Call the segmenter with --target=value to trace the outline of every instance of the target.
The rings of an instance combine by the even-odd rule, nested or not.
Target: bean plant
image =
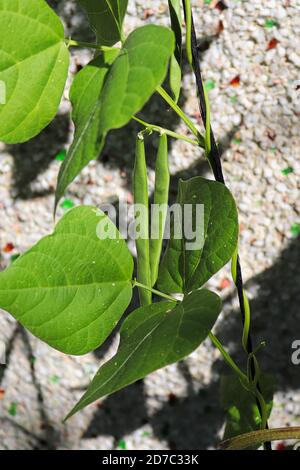
[[[67,212],[57,223],[53,233],[43,238],[0,274],[0,305],[41,341],[66,354],[82,355],[99,348],[120,323],[120,345],[114,357],[101,366],[82,397],[67,414],[67,419],[95,401],[126,387],[154,371],[186,358],[208,338],[221,353],[232,373],[221,379],[222,402],[227,418],[223,448],[258,448],[263,442],[266,449],[270,449],[272,440],[283,438],[300,438],[299,428],[268,430],[268,420],[272,407],[272,396],[269,376],[262,373],[257,359],[261,344],[253,348],[250,333],[250,307],[244,290],[238,252],[238,215],[235,201],[224,181],[218,147],[211,127],[209,102],[203,85],[190,0],[169,0],[170,27],[149,24],[135,29],[126,37],[123,26],[128,0],[78,0],[78,4],[85,12],[95,35],[94,42],[88,43],[65,36],[62,21],[44,0],[0,0],[0,82],[4,97],[0,105],[0,140],[8,144],[22,143],[33,138],[52,121],[57,112],[66,83],[71,47],[89,48],[94,51],[93,59],[75,75],[70,92],[74,137],[58,175],[55,197],[54,214],[60,200],[72,182],[89,162],[100,157],[108,134],[135,120],[140,128],[137,135],[132,180],[135,205],[144,207],[143,216],[135,211],[140,231],[147,235],[136,238],[137,264],[134,276],[134,259],[118,229],[106,214],[97,207],[79,206]],[[177,205],[182,208],[192,207],[190,225],[196,225],[196,206],[203,206],[203,223],[195,228],[203,234],[203,244],[190,251],[184,229],[177,237],[173,215],[168,243],[163,243],[169,197],[170,174],[168,156],[169,139],[184,140],[192,146],[203,148],[203,156],[209,162],[215,181],[198,176],[178,182]],[[204,287],[207,281],[230,261],[240,303],[242,322],[241,343],[246,355],[244,371],[238,366],[212,331],[222,309],[222,302],[218,295]],[[138,114],[155,92],[188,128],[187,136],[166,128],[164,122],[146,123]],[[195,77],[203,129],[198,128],[179,106],[183,58],[187,62]],[[163,208],[158,219],[153,217],[149,196],[145,142],[153,139],[154,133],[160,137],[156,159],[153,203]],[[140,306],[122,319],[131,301],[134,289],[138,289]],[[99,236],[99,226],[105,226],[108,237]],[[150,226],[153,222],[158,237],[150,237]],[[186,34],[183,48],[183,29]]]

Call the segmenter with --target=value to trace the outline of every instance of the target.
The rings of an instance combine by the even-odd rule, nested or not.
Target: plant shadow
[[[26,200],[48,195],[54,193],[55,189],[55,182],[42,190],[37,190],[33,189],[35,183],[39,175],[44,172],[62,149],[67,141],[70,128],[69,116],[64,114],[62,115],[57,115],[53,122],[36,137],[28,142],[14,145],[7,145],[7,151],[14,157],[14,164],[11,190],[14,198]]]

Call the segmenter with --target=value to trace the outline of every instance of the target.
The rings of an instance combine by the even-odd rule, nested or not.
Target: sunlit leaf
[[[221,301],[217,295],[207,290],[200,290],[192,293],[177,305],[173,302],[161,302],[137,309],[125,320],[121,328],[120,345],[117,354],[109,361],[101,367],[92,381],[87,391],[68,416],[72,415],[97,399],[121,389],[154,371],[184,358],[199,346],[207,336],[214,324],[221,310]]]
[[[0,78],[1,90],[4,95],[0,100],[0,140],[9,143],[24,142],[33,137],[49,124],[57,112],[66,81],[69,62],[69,54],[64,39],[64,30],[60,20],[44,0],[0,0]]]
[[[20,257],[8,268],[0,274],[0,306],[12,315],[33,334],[53,347],[68,354],[84,354],[96,348],[104,341],[114,328],[130,301],[132,293],[131,280],[133,265],[132,257],[124,241],[115,227],[106,216],[95,208],[81,206],[70,211],[59,221],[53,234],[44,238],[32,248]],[[108,224],[109,232],[116,237],[100,239],[97,234],[97,228],[101,220]]]

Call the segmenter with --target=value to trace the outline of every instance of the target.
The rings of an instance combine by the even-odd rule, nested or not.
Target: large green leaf
[[[75,77],[70,92],[70,98],[72,105],[72,117],[75,127],[75,135],[66,158],[61,166],[58,178],[58,184],[56,190],[56,204],[62,196],[67,186],[82,169],[88,164],[90,160],[97,158],[103,146],[104,138],[102,135],[98,136],[99,121],[95,119],[95,115],[99,106],[100,96],[104,81],[110,66],[119,53],[117,49],[103,53],[82,69]]]
[[[68,416],[71,416],[89,404],[105,395],[113,393],[142,378],[154,371],[182,359],[188,355],[202,343],[213,326],[221,310],[221,300],[217,295],[207,290],[198,290],[185,297],[182,303],[176,304],[172,302],[161,302],[137,309],[125,320],[121,328],[120,346],[116,355],[109,361],[101,367],[92,381],[87,391]]]
[[[44,0],[0,0],[0,80],[4,83],[6,91],[6,104],[0,104],[0,140],[9,143],[23,142],[35,136],[53,119],[57,111],[64,88],[67,76],[69,61],[69,53],[64,41],[64,30],[60,20]]]
[[[173,32],[169,29],[164,27],[153,25],[148,25],[137,29],[128,37],[117,59],[113,64],[106,80],[101,96],[101,101],[99,109],[100,134],[105,134],[111,129],[119,128],[127,124],[133,114],[137,113],[144,105],[154,92],[157,86],[161,84],[165,77],[169,60],[174,48],[174,37]]]
[[[221,403],[222,407],[226,412],[226,425],[223,439],[229,439],[240,434],[260,429],[261,419],[255,397],[252,393],[244,388],[238,377],[234,375],[223,376],[221,382]],[[260,384],[267,406],[267,413],[269,418],[273,404],[273,378],[269,375],[263,375],[260,380]]]
[[[161,83],[166,75],[168,63],[174,47],[174,39],[172,31],[163,27],[152,25],[147,25],[136,30],[129,36],[115,61],[110,68],[106,78],[107,66],[99,63],[97,65],[102,71],[97,74],[102,86],[104,80],[104,85],[100,94],[101,87],[97,81],[97,77],[91,82],[89,92],[86,88],[84,92],[91,104],[89,115],[83,114],[77,110],[81,86],[84,90],[83,83],[86,77],[82,74],[80,78],[80,86],[76,85],[76,91],[72,93],[72,98],[76,119],[84,124],[75,135],[75,139],[72,145],[59,175],[56,197],[56,203],[67,187],[90,160],[97,158],[103,146],[106,135],[112,129],[120,128],[129,122],[132,116],[140,110]],[[103,59],[105,64],[110,63],[112,58],[111,54],[109,60]]]
[[[181,78],[182,48],[182,25],[181,4],[181,0],[168,0],[171,22],[172,29],[174,32],[176,41],[175,46],[175,50],[170,63],[170,86],[174,96],[174,100],[177,102],[179,97],[181,86]]]
[[[70,211],[59,221],[53,234],[44,238],[32,248],[13,263],[7,270],[0,274],[0,306],[11,314],[24,326],[36,336],[58,350],[70,354],[84,354],[96,348],[104,341],[114,328],[130,301],[132,293],[131,279],[133,268],[133,262],[129,251],[116,228],[106,216],[95,208],[81,206]],[[101,239],[96,235],[101,223],[106,225],[112,238]]]
[[[194,226],[201,240],[200,232],[202,232],[204,244],[197,249],[187,249],[187,245],[190,241],[184,237],[184,223],[180,224],[183,228],[183,239],[174,238],[174,229],[171,230],[171,237],[159,272],[158,285],[161,290],[167,292],[188,292],[200,287],[215,273],[229,261],[236,247],[238,235],[238,218],[235,202],[229,190],[223,184],[213,181],[207,180],[201,177],[195,177],[189,180],[179,182],[178,201],[182,209],[182,213],[187,210],[185,205],[190,204],[193,209],[192,220],[186,221],[186,225]],[[204,205],[204,216],[203,223],[199,221],[196,229],[196,205]]]
[[[96,34],[98,44],[110,46],[122,39],[122,27],[128,4],[128,0],[78,0],[87,13],[90,23]]]

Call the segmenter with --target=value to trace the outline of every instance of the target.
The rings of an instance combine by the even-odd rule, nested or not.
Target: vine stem
[[[246,374],[244,374],[224,348],[223,346],[216,336],[211,332],[210,331],[209,336],[209,337],[213,343],[221,353],[225,360],[228,364],[237,374],[245,385],[248,384],[248,378]]]
[[[131,117],[133,119],[142,125],[148,130],[151,132],[157,132],[160,134],[165,134],[176,139],[182,140],[187,142],[196,146],[199,146],[199,142],[196,140],[183,135],[177,133],[170,130],[157,125],[154,125],[146,122],[135,116]]]
[[[65,40],[67,47],[77,47],[93,49],[98,50],[104,52],[111,50],[118,49],[114,47],[104,46],[87,42],[79,41],[74,40],[70,38],[65,38]]]
[[[182,110],[174,101],[168,93],[160,86],[156,88],[156,90],[160,95],[169,105],[178,115],[187,125],[193,134],[196,136],[200,146],[204,149],[204,139],[192,122],[186,115]]]
[[[183,5],[186,24],[191,24],[190,37],[186,42],[191,43],[192,53],[192,67],[195,77],[199,100],[200,109],[202,120],[205,126],[206,133],[205,138],[205,149],[210,151],[206,152],[206,156],[211,165],[214,176],[217,181],[225,185],[221,161],[219,152],[209,118],[209,107],[208,100],[203,83],[201,74],[199,53],[190,0],[183,0]],[[241,267],[237,250],[235,256],[235,265],[233,269],[235,273],[234,281],[237,288],[239,301],[243,324],[243,345],[250,360],[249,375],[248,379],[250,383],[254,382],[259,375],[257,369],[257,363],[253,355],[252,340],[250,330],[250,309],[247,297],[244,290]],[[266,404],[261,392],[260,386],[258,380],[255,389],[258,408],[261,414],[262,424],[266,428],[268,428],[268,423],[266,417]],[[271,443],[267,441],[264,445],[265,450],[272,450]]]
[[[133,280],[132,283],[132,287],[139,287],[149,291],[153,293],[154,294],[171,301],[177,303],[178,301],[174,298],[168,295],[150,287],[138,282],[137,280]]]
[[[249,432],[221,442],[219,445],[220,448],[226,450],[241,450],[247,448],[252,445],[256,445],[269,440],[279,440],[294,439],[292,440],[300,439],[300,427],[288,427],[286,428],[272,428],[274,429],[255,431]]]

